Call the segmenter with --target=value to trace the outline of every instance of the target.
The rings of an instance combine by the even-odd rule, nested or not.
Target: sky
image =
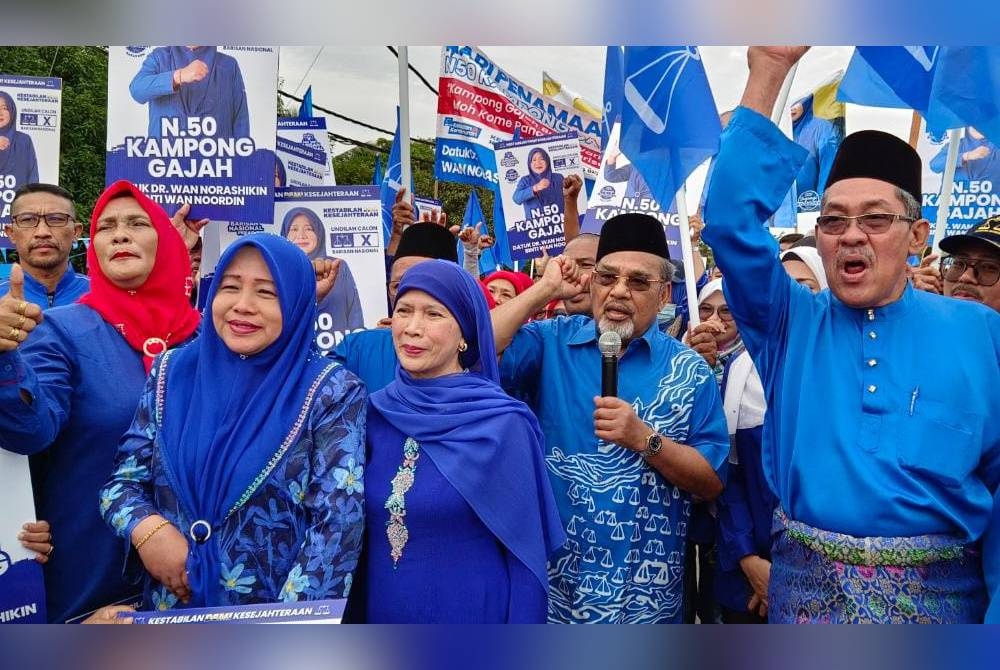
[[[391,131],[395,128],[395,107],[398,101],[398,67],[396,57],[384,46],[358,47],[284,47],[280,48],[279,73],[283,90],[300,96],[312,85],[314,103],[345,115]],[[567,87],[600,107],[602,99],[605,46],[540,47],[536,46],[480,46],[482,50],[513,76],[540,90],[543,70]],[[746,47],[707,46],[700,49],[719,111],[730,109],[738,104],[747,75]],[[839,70],[846,69],[853,47],[814,47],[800,62],[789,98],[789,103],[805,95]],[[849,105],[847,115],[847,131],[876,128],[907,138],[911,115],[909,111],[876,109]],[[411,73],[409,85],[411,137],[434,138],[436,123],[436,97]],[[437,88],[440,65],[440,47],[418,46],[409,48],[409,61]],[[367,142],[386,135],[327,116],[328,129],[336,133]],[[693,174],[689,187],[689,201],[699,196],[705,167]],[[334,154],[351,148],[343,144],[334,144]]]

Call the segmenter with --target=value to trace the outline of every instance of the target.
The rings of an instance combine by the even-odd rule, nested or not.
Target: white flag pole
[[[772,111],[771,117],[771,121],[781,129],[783,116],[786,109],[791,87],[797,71],[798,63],[795,63],[790,70],[785,79],[780,90],[776,103]],[[774,214],[768,219],[768,227],[773,226],[774,218]],[[787,126],[782,128],[791,139],[792,135]],[[796,231],[798,228],[796,221]]]
[[[949,133],[949,143],[945,169],[943,174],[935,226],[932,253],[940,254],[939,242],[945,233],[955,172],[957,164],[959,146],[962,133],[962,129],[951,129]]]
[[[398,54],[400,125],[400,149],[401,171],[401,183],[408,191],[409,201],[413,202],[414,195],[412,191],[409,114],[408,58],[408,46],[398,46]]]
[[[689,327],[696,327],[700,322],[698,311],[698,304],[696,284],[696,279],[694,275],[693,253],[691,241],[689,217],[686,200],[686,187],[683,183],[675,196],[679,221],[679,231],[683,266],[685,277],[685,284],[687,295],[687,303],[689,314]]]

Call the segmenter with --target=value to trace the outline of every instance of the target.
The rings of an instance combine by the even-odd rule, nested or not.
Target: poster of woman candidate
[[[525,260],[540,256],[543,249],[556,254],[564,245],[564,204],[562,191],[564,178],[570,175],[577,175],[583,178],[579,141],[577,133],[562,133],[516,140],[499,142],[494,145],[504,216],[513,260]],[[582,188],[578,197],[579,211],[585,211],[586,195]]]
[[[339,263],[333,290],[319,303],[316,325],[316,342],[319,349],[325,352],[335,347],[347,332],[373,327],[387,315],[385,265],[382,233],[380,191],[378,186],[337,186],[299,189],[286,189],[279,192],[274,209],[275,232],[285,237],[301,248],[311,260],[326,258]]]
[[[271,222],[274,189],[276,128],[277,47],[246,46],[130,46],[109,48],[109,94],[106,183],[125,178],[136,183],[148,196],[172,213],[184,202],[192,204],[191,217],[226,221]]]
[[[963,129],[959,145],[945,236],[964,233],[974,224],[1000,213],[1000,150],[995,142],[986,137],[972,126]],[[923,192],[922,215],[932,222],[936,221],[941,188],[948,150],[948,135],[944,133],[937,135],[929,132],[923,122],[917,146],[923,165],[922,188]],[[999,144],[1000,138],[994,138]]]
[[[9,224],[11,206],[16,190],[27,183],[40,182],[58,183],[59,166],[61,104],[61,79],[0,74],[0,203],[0,226]]]

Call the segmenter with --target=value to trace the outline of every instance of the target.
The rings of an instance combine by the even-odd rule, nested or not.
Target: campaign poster
[[[109,48],[109,94],[106,179],[108,184],[122,178],[132,182],[171,214],[184,203],[191,203],[191,218],[221,221],[271,222],[273,212],[277,100],[276,96],[278,48],[265,46],[130,46]]]
[[[496,165],[493,149],[495,143],[513,139],[516,133],[522,138],[571,132],[578,136],[584,177],[594,179],[599,169],[601,151],[599,119],[552,99],[510,75],[481,50],[472,46],[447,46],[442,49],[437,116],[435,178],[493,189],[503,168]]]
[[[615,122],[609,135],[600,170],[588,203],[579,210],[586,213],[581,222],[581,232],[599,234],[604,223],[612,217],[626,213],[644,213],[655,217],[663,224],[671,258],[681,259],[679,217],[674,206],[665,211],[653,196],[647,183],[638,170],[619,149],[620,122]]]
[[[36,182],[59,183],[59,163],[62,87],[61,79],[5,74],[0,74],[0,197],[2,204],[0,211],[0,227],[10,222],[11,206],[16,190],[25,184]],[[0,232],[3,237],[1,246],[10,247],[7,237]]]
[[[288,189],[279,192],[274,211],[275,231],[299,246],[311,259],[326,258],[341,261],[333,290],[319,303],[316,325],[316,344],[324,353],[334,348],[348,332],[375,327],[379,320],[387,316],[385,260],[381,225],[381,202],[378,186],[366,185]]]
[[[278,118],[277,123],[277,134],[275,176],[275,188],[283,188],[326,186],[336,185],[335,177],[331,162],[331,150],[326,128],[326,118]]]
[[[583,177],[577,133],[570,132],[524,139],[498,142],[495,146],[495,159],[500,175],[500,192],[512,260],[526,260],[540,256],[544,249],[555,255],[565,246],[563,184],[565,177],[572,175]],[[578,198],[579,211],[586,209],[586,192],[581,188]]]
[[[16,538],[24,523],[35,520],[35,516],[28,457],[0,449],[0,488],[3,492],[3,504],[0,508],[0,624],[11,623],[46,623],[45,599],[42,566],[34,560],[34,553],[23,548]]]
[[[985,137],[975,128],[970,126],[963,129],[958,149],[958,155],[948,212],[945,236],[965,233],[976,224],[987,218],[1000,214],[1000,153],[996,144]],[[937,217],[941,186],[948,152],[948,132],[936,134],[929,131],[923,122],[917,146],[923,164],[922,187],[922,215],[931,222],[931,238]],[[934,239],[928,239],[928,244],[932,244]]]
[[[414,196],[413,203],[415,214],[415,218],[419,221],[426,212],[433,219],[439,218],[443,210],[443,204],[441,200],[433,199],[420,196]]]

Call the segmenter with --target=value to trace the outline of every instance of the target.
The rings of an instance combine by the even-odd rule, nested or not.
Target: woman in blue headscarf
[[[23,132],[16,130],[17,109],[13,98],[4,91],[0,91],[0,178],[13,176],[15,180],[15,189],[30,183],[35,183],[39,181],[36,155],[31,137]]]
[[[164,355],[154,365],[133,423],[120,444],[113,475],[101,493],[101,511],[107,520],[136,550],[146,570],[145,606],[164,610],[182,604],[209,606],[346,597],[359,556],[363,524],[363,484],[366,391],[358,379],[338,365],[318,356],[312,345],[315,286],[311,265],[295,246],[276,235],[249,235],[230,246],[220,259],[208,300],[212,322],[192,344]]]
[[[544,149],[536,147],[530,151],[527,162],[529,171],[518,183],[513,198],[514,202],[523,205],[526,219],[536,218],[545,215],[545,207],[549,205],[555,205],[559,214],[563,213],[564,203],[562,190],[563,184],[563,175],[552,171],[550,157]]]
[[[323,326],[322,330],[336,332],[351,331],[364,328],[364,319],[361,302],[355,280],[346,262],[340,260],[336,280],[333,287],[327,295],[320,300],[317,311],[319,315],[329,315],[330,323]],[[328,257],[326,251],[325,229],[319,217],[310,209],[303,207],[296,207],[287,212],[282,222],[281,235],[303,250],[310,260],[329,258],[336,261],[336,257]]]
[[[481,288],[469,274],[453,263],[431,259],[408,270],[400,283],[393,313],[392,334],[400,365],[394,382],[371,396],[368,439],[369,466],[366,476],[366,546],[350,606],[350,618],[371,622],[455,622],[472,623],[545,622],[547,611],[546,556],[566,540],[541,455],[543,437],[536,419],[525,404],[506,396],[500,385],[489,310]]]

